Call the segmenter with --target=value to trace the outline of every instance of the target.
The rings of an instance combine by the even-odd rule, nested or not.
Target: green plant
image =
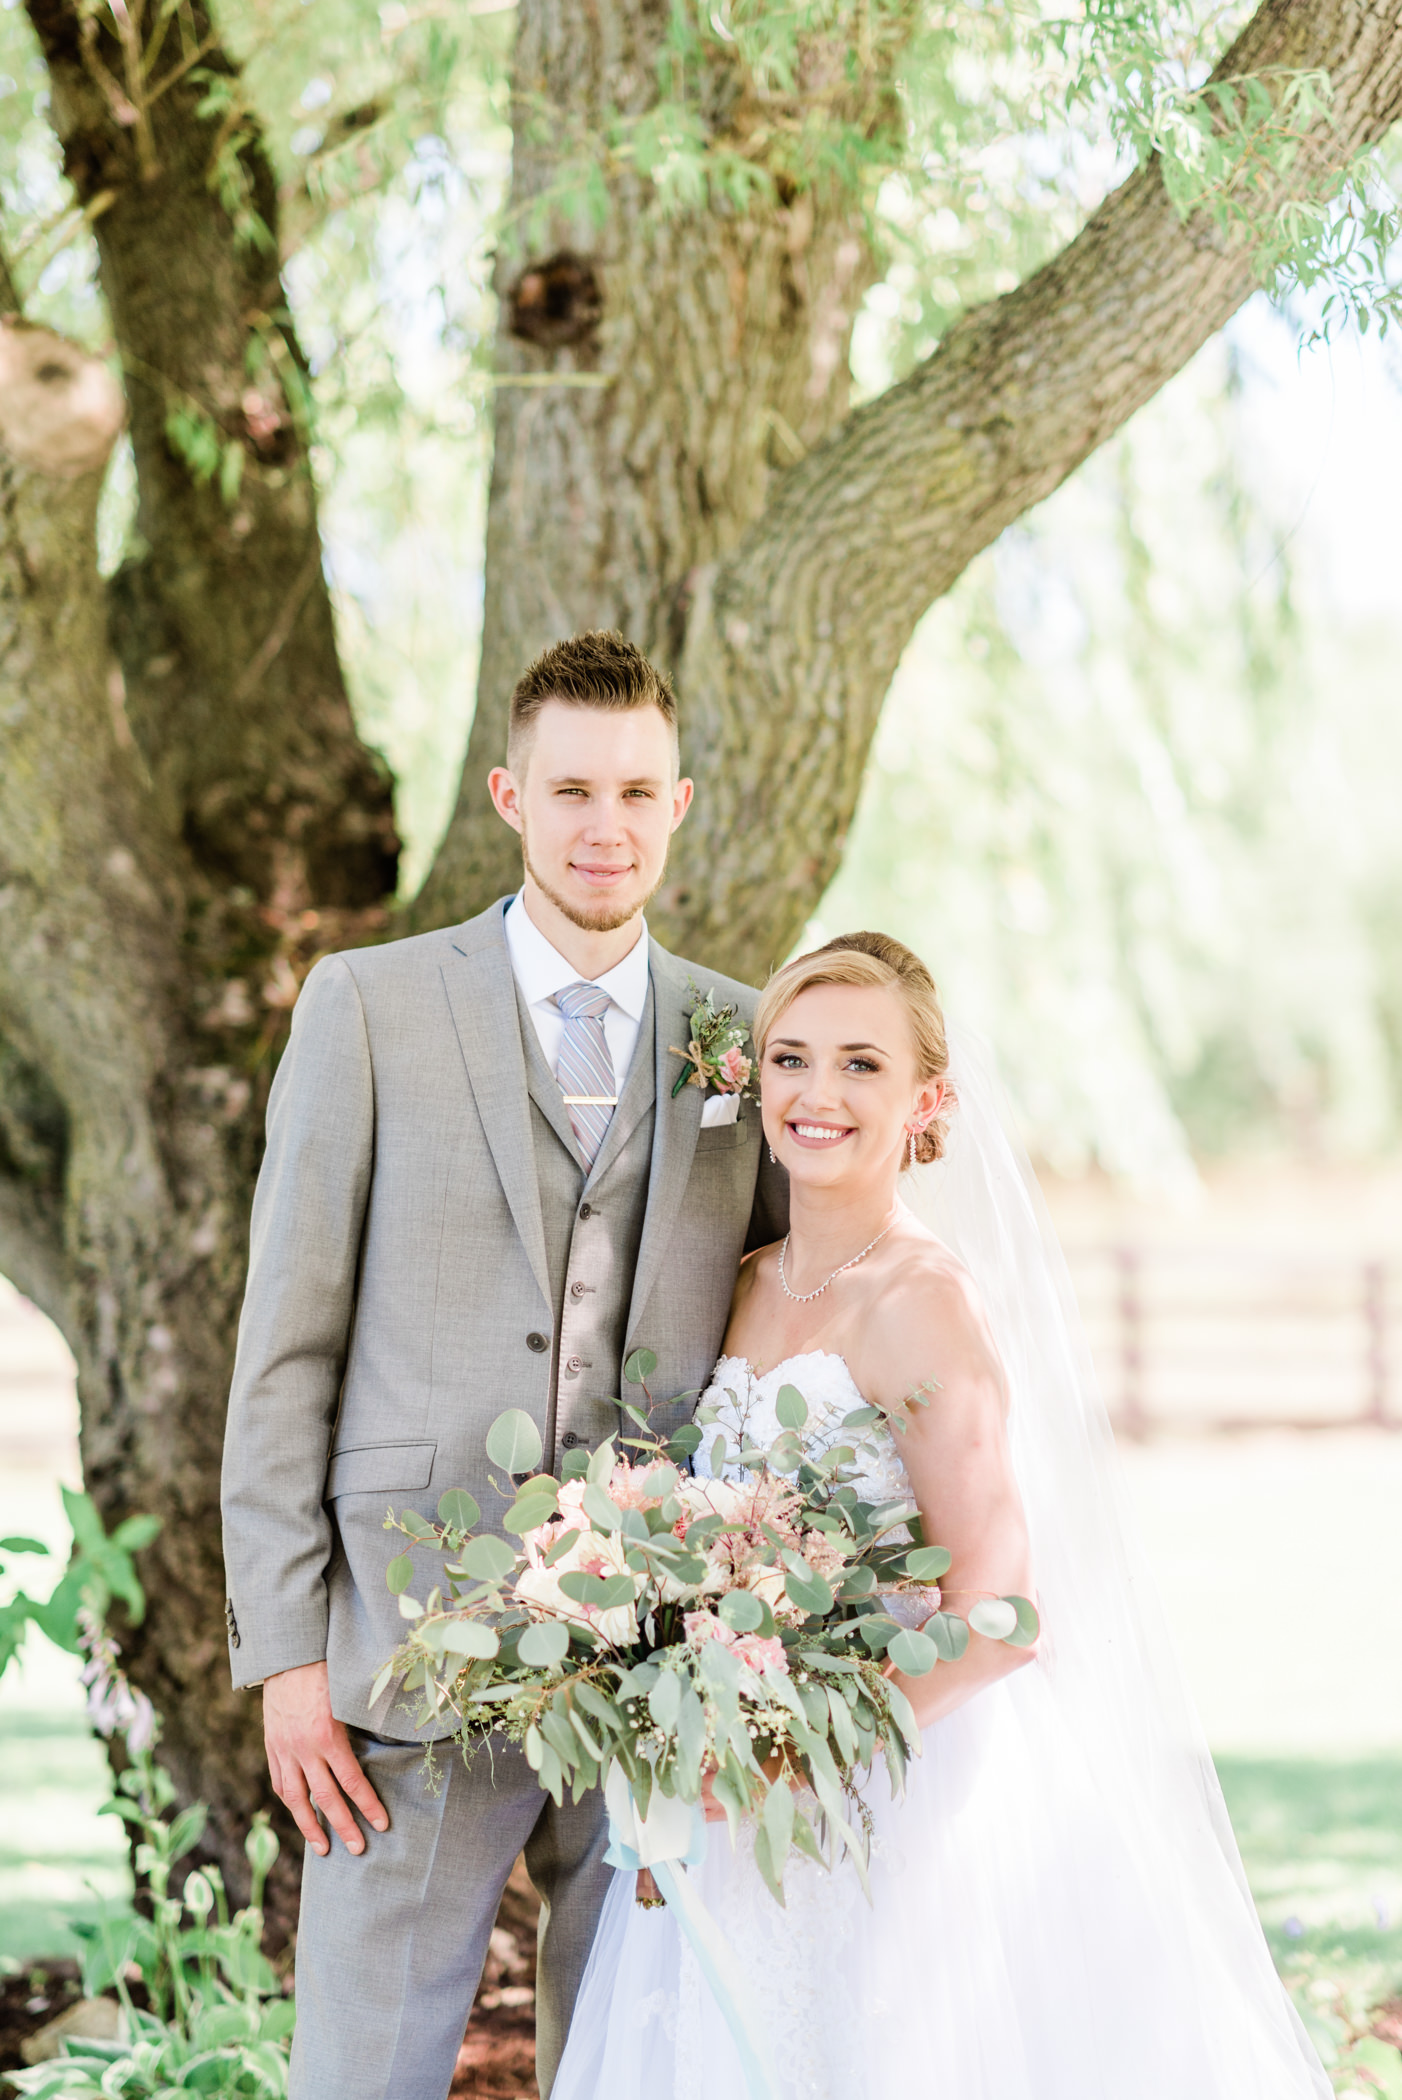
[[[116,1905],[95,1923],[73,1926],[83,1943],[83,1986],[88,1997],[114,1989],[123,2009],[122,2031],[114,2041],[66,2038],[60,2057],[27,2071],[7,2074],[18,2091],[45,2100],[160,2100],[160,2096],[198,2092],[209,2100],[284,2100],[294,2008],[261,1948],[263,1886],[280,1849],[265,1813],[256,1816],[244,1845],[253,1878],[248,1905],[231,1914],[223,1876],[213,1864],[188,1872],[178,1895],[171,1893],[176,1868],[200,1840],[208,1812],[201,1802],[171,1815],[175,1786],[155,1758],[160,1719],[119,1667],[117,1648],[96,1614],[83,1605],[78,1612],[77,1644],[85,1654],[90,1716],[102,1734],[123,1734],[131,1761],[101,1813],[120,1815],[134,1838],[135,1867],[143,1889],[143,1909]],[[134,1968],[144,1985],[147,2007],[134,2004],[130,1988]]]
[[[85,1493],[64,1488],[60,1490],[74,1539],[66,1570],[48,1599],[38,1603],[21,1590],[0,1607],[0,1677],[19,1651],[31,1622],[61,1649],[76,1654],[82,1650],[80,1616],[84,1607],[102,1619],[114,1596],[122,1602],[133,1625],[141,1623],[146,1609],[145,1595],[132,1557],[155,1537],[161,1521],[153,1516],[135,1515],[123,1521],[108,1536],[92,1499]],[[49,1548],[33,1538],[15,1536],[0,1539],[0,1553],[47,1556]]]

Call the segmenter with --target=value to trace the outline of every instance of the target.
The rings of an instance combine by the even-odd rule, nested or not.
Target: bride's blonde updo
[[[767,1039],[779,1019],[801,992],[816,986],[897,987],[904,1001],[911,1021],[920,1081],[945,1080],[944,1110],[954,1107],[954,1095],[946,1079],[949,1060],[945,1024],[935,983],[928,969],[912,951],[891,937],[875,932],[859,932],[834,938],[823,947],[790,962],[775,972],[758,998],[752,1031],[758,1060],[762,1060]],[[928,1165],[943,1155],[948,1118],[943,1114],[933,1119],[915,1139],[915,1162]]]

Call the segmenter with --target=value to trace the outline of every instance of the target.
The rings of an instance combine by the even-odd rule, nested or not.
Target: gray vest
[[[554,1320],[554,1348],[545,1439],[545,1466],[556,1467],[560,1451],[596,1446],[618,1430],[617,1399],[644,1400],[641,1392],[622,1383],[625,1332],[647,1201],[655,1124],[655,1004],[651,978],[636,1047],[610,1126],[587,1182],[557,1080],[546,1064],[529,1010],[517,986],[517,1007],[531,1109],[532,1134]]]

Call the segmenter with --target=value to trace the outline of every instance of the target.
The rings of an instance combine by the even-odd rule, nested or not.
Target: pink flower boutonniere
[[[685,1049],[670,1045],[671,1051],[686,1062],[671,1091],[674,1099],[687,1084],[714,1089],[717,1093],[746,1095],[753,1076],[753,1059],[745,1053],[749,1034],[734,1005],[716,1006],[714,990],[702,995],[694,984],[688,986],[695,1002],[689,1016],[691,1037]]]

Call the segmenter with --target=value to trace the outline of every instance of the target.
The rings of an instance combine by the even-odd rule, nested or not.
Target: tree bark
[[[625,444],[605,470],[589,450],[608,411],[569,392],[550,400],[554,471],[506,471],[518,441],[509,407],[492,490],[499,535],[488,543],[487,644],[462,793],[427,891],[430,919],[478,908],[510,883],[515,862],[485,799],[484,773],[503,756],[505,705],[514,672],[540,644],[588,624],[618,626],[659,648],[677,670],[685,755],[700,787],[650,919],[662,940],[755,982],[785,956],[839,864],[882,700],[917,620],[1004,528],[1054,489],[1185,364],[1257,288],[1249,256],[1202,215],[1184,224],[1150,162],[1110,197],[1072,244],[1014,292],[969,313],[907,381],[837,423],[838,401],[828,394],[803,427],[814,448],[770,483],[755,477],[744,490],[760,508],[701,518],[697,493],[682,475],[665,483],[650,513],[647,480],[629,473]],[[1274,67],[1329,70],[1335,99],[1296,175],[1339,166],[1402,117],[1402,20],[1383,0],[1268,0],[1216,69],[1220,78]],[[706,337],[713,387],[691,402],[686,448],[699,455],[710,429],[729,430],[732,381],[720,338]],[[601,340],[598,370],[616,379],[607,401],[629,401],[639,349],[624,316]],[[632,324],[687,281],[680,251],[627,291]],[[527,48],[559,11],[529,0],[521,21]],[[520,569],[545,579],[523,611]],[[638,512],[666,522],[671,537],[636,522]],[[503,356],[510,356],[510,307],[503,312]],[[572,505],[587,508],[589,532],[580,533]],[[578,456],[590,455],[593,471],[575,479]]]

